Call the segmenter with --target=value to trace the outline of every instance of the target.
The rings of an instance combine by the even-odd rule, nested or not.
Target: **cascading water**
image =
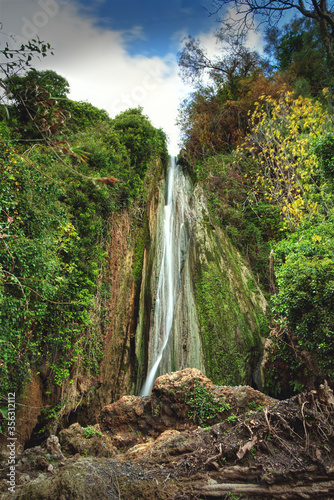
[[[154,311],[149,340],[148,375],[141,391],[141,396],[150,394],[154,381],[159,372],[164,373],[171,371],[172,367],[171,357],[168,353],[168,347],[172,335],[173,325],[174,309],[181,286],[182,274],[189,238],[189,229],[191,218],[189,203],[188,183],[180,168],[176,165],[176,159],[172,156],[169,163],[163,221],[160,238],[162,238],[162,253]]]

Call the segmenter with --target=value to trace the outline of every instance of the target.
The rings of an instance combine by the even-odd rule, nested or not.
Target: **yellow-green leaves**
[[[262,96],[250,118],[251,131],[246,140],[245,144],[237,150],[237,160],[241,157],[251,157],[255,164],[255,169],[252,180],[252,188],[249,194],[249,200],[254,202],[261,196],[263,200],[277,205],[280,209],[286,227],[294,227],[307,219],[319,216],[319,188],[316,179],[319,169],[318,160],[312,149],[314,141],[325,135],[332,126],[332,121],[329,114],[318,101],[300,96],[295,100],[291,92],[288,92],[278,100]]]

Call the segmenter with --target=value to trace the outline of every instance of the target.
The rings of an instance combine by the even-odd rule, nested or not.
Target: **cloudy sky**
[[[50,43],[54,49],[54,56],[50,56],[35,66],[44,69],[53,69],[68,79],[71,89],[70,98],[90,102],[96,106],[105,109],[112,117],[130,107],[142,106],[154,125],[163,128],[169,137],[170,142],[169,149],[171,154],[178,154],[178,131],[175,123],[179,102],[191,91],[181,81],[178,75],[177,56],[182,38],[187,35],[200,36],[210,49],[214,47],[213,34],[219,26],[215,16],[209,16],[210,0],[55,0],[0,0],[0,41],[2,48],[7,41],[12,47],[36,36]]]

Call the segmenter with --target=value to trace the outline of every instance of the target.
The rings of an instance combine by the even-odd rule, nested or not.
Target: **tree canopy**
[[[216,16],[219,12],[223,13],[221,20],[223,33],[227,30],[239,37],[243,38],[248,31],[256,29],[260,26],[272,27],[277,25],[283,18],[286,12],[293,11],[300,15],[313,20],[317,23],[331,67],[334,65],[334,5],[332,0],[247,0],[212,0],[212,4],[211,14]]]

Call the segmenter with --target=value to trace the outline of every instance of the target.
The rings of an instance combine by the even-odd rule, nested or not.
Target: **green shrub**
[[[334,242],[334,223],[330,220],[310,228],[298,231],[279,243],[275,248],[276,260],[276,272],[279,291],[274,300],[274,312],[278,315],[285,317],[288,330],[296,337],[300,345],[314,355],[320,368],[327,377],[334,378],[334,256],[333,252]]]
[[[220,413],[230,409],[230,405],[220,398],[215,398],[212,393],[204,388],[197,379],[195,379],[194,388],[189,394],[186,399],[186,403],[189,407],[188,416],[196,423],[202,426],[209,420],[218,417]]]

